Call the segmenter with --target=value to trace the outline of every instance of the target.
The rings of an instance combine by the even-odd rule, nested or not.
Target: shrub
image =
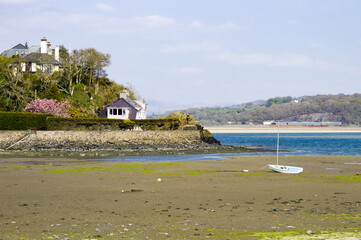
[[[194,119],[193,115],[190,113],[173,112],[166,117],[169,118],[179,118],[182,126],[189,125],[194,125],[198,123],[194,120]]]
[[[48,114],[40,113],[33,113],[11,112],[0,112],[0,130],[26,130],[30,129],[37,130],[45,130],[46,128],[46,118],[52,115]]]
[[[51,114],[57,117],[71,117],[69,113],[68,114],[68,110],[71,107],[69,102],[67,101],[58,102],[57,100],[53,99],[35,99],[27,105],[24,111],[26,112],[39,113],[46,113]]]

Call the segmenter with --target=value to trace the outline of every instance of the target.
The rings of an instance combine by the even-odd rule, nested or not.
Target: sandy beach
[[[280,131],[283,133],[361,133],[361,127],[280,127]],[[220,126],[204,127],[212,133],[272,133],[277,132],[277,127],[265,126],[259,125],[261,126]]]
[[[100,162],[85,159],[53,158],[0,158],[0,239],[204,239],[263,239],[268,237],[272,239],[360,239],[361,221],[361,176],[357,176],[356,172],[361,172],[361,157],[331,156],[291,156],[282,158],[283,164],[300,166],[304,168],[304,173],[296,175],[279,174],[269,170],[266,165],[274,162],[274,157],[239,157],[207,161],[152,163],[134,163]]]

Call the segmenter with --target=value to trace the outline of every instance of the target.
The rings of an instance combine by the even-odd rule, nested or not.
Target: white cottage
[[[105,106],[100,112],[100,118],[119,119],[146,119],[146,105],[144,101],[142,100],[135,100],[129,96],[129,91],[126,90],[121,93],[120,94],[119,98]]]

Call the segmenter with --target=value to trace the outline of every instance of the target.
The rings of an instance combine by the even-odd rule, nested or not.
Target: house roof
[[[107,108],[108,107],[131,107],[138,111],[142,109],[142,106],[140,105],[133,99],[129,96],[124,97],[126,98],[122,97],[121,97],[117,99],[103,107],[103,109]]]
[[[20,43],[18,44],[12,48],[10,49],[28,49],[22,44]]]
[[[31,62],[44,63],[58,65],[61,63],[54,58],[54,57],[45,53],[30,53],[30,54],[23,56],[25,57],[20,58],[21,61],[26,62]]]
[[[1,56],[12,57],[10,56],[17,55],[22,55],[26,54],[28,49],[22,44],[18,43],[20,44],[18,44],[12,48],[4,51],[1,54]]]
[[[111,107],[125,107],[127,105],[132,107],[138,111],[142,108],[136,101],[129,96],[127,96],[124,98],[122,97],[117,99],[110,103],[105,106],[104,108]],[[123,104],[125,103],[126,105]]]
[[[132,98],[130,96],[126,96],[125,100],[130,104],[136,109],[139,111],[142,107]]]

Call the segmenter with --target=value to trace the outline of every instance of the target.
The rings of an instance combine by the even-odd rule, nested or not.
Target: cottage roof
[[[139,111],[142,107],[137,103],[134,99],[127,95],[125,99],[125,101],[126,101],[136,109]]]
[[[113,106],[119,107],[126,106],[121,102],[125,101],[124,102],[138,111],[142,108],[136,101],[129,96],[119,98],[108,104],[102,109],[104,109],[108,107],[115,107]]]
[[[44,63],[58,65],[61,63],[54,58],[54,57],[45,53],[31,53],[21,58],[20,60],[24,62],[31,62]]]
[[[12,48],[10,49],[28,49],[22,44],[20,43],[18,44]]]

